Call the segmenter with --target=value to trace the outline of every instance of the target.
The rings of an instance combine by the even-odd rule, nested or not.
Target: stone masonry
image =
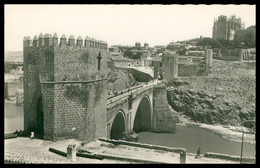
[[[72,137],[87,141],[91,141],[99,137],[106,137],[106,109],[107,91],[106,87],[107,81],[107,44],[102,41],[98,41],[87,37],[84,41],[80,36],[75,42],[74,36],[70,36],[68,40],[64,35],[60,38],[60,44],[56,32],[52,37],[50,34],[40,35],[37,39],[36,35],[32,41],[29,36],[24,38],[24,129],[32,129],[44,135],[44,139],[49,140],[58,140]]]
[[[165,85],[158,85],[153,88],[153,129],[154,131],[163,132],[170,132],[175,133],[176,129],[176,123],[174,115],[170,111],[167,98],[167,90]]]

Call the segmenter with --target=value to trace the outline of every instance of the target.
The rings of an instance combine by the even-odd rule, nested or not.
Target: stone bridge
[[[173,130],[173,123],[170,118],[169,106],[167,102],[166,85],[161,85],[157,86],[157,82],[153,82],[127,89],[112,97],[107,98],[108,94],[107,89],[107,59],[109,54],[107,51],[107,43],[87,37],[83,40],[80,36],[76,39],[71,35],[68,40],[64,34],[59,41],[56,33],[52,36],[49,34],[35,36],[32,41],[29,36],[24,38],[23,44],[24,76],[23,80],[24,86],[24,129],[32,131],[40,138],[54,141],[73,138],[90,142],[99,137],[120,138],[123,132],[149,130],[163,130],[161,131]],[[136,75],[143,79],[142,75]]]
[[[111,97],[107,99],[107,138],[118,139],[122,137],[122,132],[126,132],[136,131],[134,132],[149,131],[175,132],[175,123],[173,115],[169,111],[166,86],[162,84],[158,83],[158,81],[153,81],[144,85],[136,86],[126,89],[122,91],[118,95]]]

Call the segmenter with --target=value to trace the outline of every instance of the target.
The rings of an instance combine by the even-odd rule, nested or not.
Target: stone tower
[[[241,22],[241,18],[237,18],[235,17],[237,16],[233,15],[229,18],[223,15],[220,15],[218,18],[218,20],[214,20],[213,30],[212,37],[212,38],[217,40],[221,39],[228,40],[233,40],[235,31],[236,30],[244,29],[244,23]]]
[[[106,111],[107,91],[106,87],[107,81],[107,43],[88,38],[84,40],[79,36],[76,41],[72,35],[68,40],[64,34],[59,41],[56,33],[52,36],[49,34],[35,36],[32,42],[29,36],[24,38],[24,47],[23,51],[24,59],[24,129],[33,129],[47,140],[57,140],[69,138],[74,138],[87,141],[90,141],[96,138],[106,136]]]

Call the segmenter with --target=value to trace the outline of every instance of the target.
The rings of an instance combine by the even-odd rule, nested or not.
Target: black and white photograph
[[[4,4],[4,164],[256,164],[256,4],[250,4],[137,4]]]

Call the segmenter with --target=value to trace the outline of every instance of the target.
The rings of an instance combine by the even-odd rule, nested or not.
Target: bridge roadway
[[[107,101],[107,105],[108,105],[122,99],[123,98],[128,97],[130,95],[142,90],[150,88],[152,86],[157,85],[161,83],[162,83],[162,81],[155,79],[157,80],[154,80],[145,84],[141,85],[137,85],[120,91],[116,92],[116,94],[108,95]]]

